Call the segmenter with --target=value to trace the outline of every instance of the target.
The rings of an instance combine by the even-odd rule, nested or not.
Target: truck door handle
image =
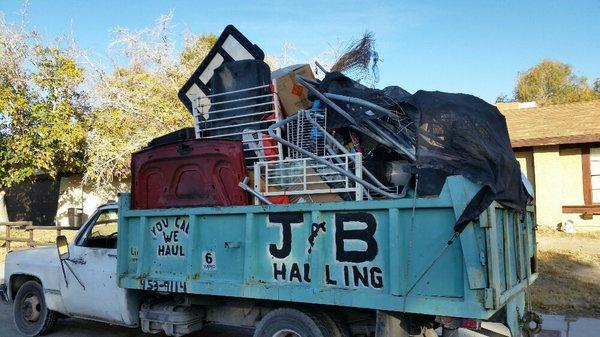
[[[113,254],[109,253],[108,256],[111,257],[117,258],[117,254]]]
[[[236,241],[232,242],[225,242],[224,245],[225,248],[240,248],[241,244],[240,242]]]

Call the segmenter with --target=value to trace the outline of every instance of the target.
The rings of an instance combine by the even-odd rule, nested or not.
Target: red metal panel
[[[248,205],[248,194],[237,186],[245,177],[245,171],[242,142],[238,141],[198,139],[171,143],[148,148],[132,154],[132,206],[136,209],[168,208],[177,207]]]

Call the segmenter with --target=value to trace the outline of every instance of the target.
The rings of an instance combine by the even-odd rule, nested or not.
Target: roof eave
[[[560,136],[552,137],[535,138],[523,139],[517,139],[511,140],[511,144],[513,148],[540,146],[560,145],[565,144],[593,143],[600,142],[600,134],[591,134],[589,135]]]

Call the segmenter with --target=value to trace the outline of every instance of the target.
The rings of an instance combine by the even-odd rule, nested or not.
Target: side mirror
[[[61,236],[57,236],[56,241],[57,248],[60,260],[68,260],[69,258],[69,245],[67,239],[64,235],[59,235]]]

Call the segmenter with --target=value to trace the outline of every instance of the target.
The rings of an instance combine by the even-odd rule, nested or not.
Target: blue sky
[[[85,49],[97,53],[104,53],[112,37],[109,30],[117,25],[136,29],[152,25],[156,18],[172,9],[175,11],[174,24],[180,34],[186,26],[194,33],[211,32],[219,33],[229,22],[236,25],[250,40],[257,44],[268,54],[280,54],[283,42],[292,42],[295,48],[312,57],[327,48],[328,43],[360,36],[366,29],[374,32],[377,40],[376,47],[382,61],[379,65],[381,80],[378,86],[399,85],[411,92],[420,89],[470,93],[492,102],[500,93],[511,94],[517,73],[525,70],[544,58],[556,59],[572,65],[577,75],[585,75],[591,80],[600,77],[600,1],[510,1],[506,0],[486,1],[377,1],[151,1],[120,1],[32,0],[29,9],[30,26],[35,28],[47,38],[72,31],[78,44]],[[9,21],[16,22],[21,1],[0,0],[0,9]]]

